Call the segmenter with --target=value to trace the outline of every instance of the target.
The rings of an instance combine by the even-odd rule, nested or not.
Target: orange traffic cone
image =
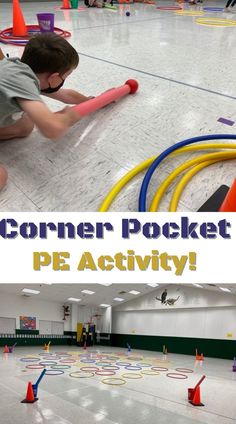
[[[203,406],[205,405],[201,403],[200,394],[200,385],[194,390],[193,391],[193,395],[191,400],[189,400],[190,403],[195,406]]]
[[[13,35],[22,37],[28,35],[27,27],[26,27],[24,18],[19,2],[19,0],[13,0]]]
[[[37,401],[38,399],[39,398],[35,398],[33,391],[32,383],[30,382],[29,381],[27,389],[26,398],[22,401],[20,402],[23,403],[33,403]]]
[[[235,179],[226,196],[219,210],[219,212],[236,212],[236,179]]]
[[[63,4],[61,8],[62,9],[70,9],[71,8],[70,5],[69,0],[63,0]]]
[[[3,352],[4,353],[9,353],[9,349],[7,345],[5,345]]]

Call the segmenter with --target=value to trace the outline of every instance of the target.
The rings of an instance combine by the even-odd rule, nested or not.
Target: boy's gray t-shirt
[[[40,96],[40,89],[39,80],[29,66],[21,62],[19,58],[13,58],[11,59],[4,59],[0,61],[0,128],[14,124],[16,121],[13,116],[15,113],[22,112],[22,110],[16,100],[18,98],[30,100],[44,102]]]

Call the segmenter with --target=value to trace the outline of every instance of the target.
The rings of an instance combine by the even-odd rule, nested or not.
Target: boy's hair
[[[79,62],[79,55],[69,42],[68,42],[62,37],[52,33],[42,33],[34,36],[30,39],[25,48],[21,58],[21,62],[25,63],[32,69],[34,73],[38,74],[47,72],[52,73],[57,72],[61,74],[77,67]]]

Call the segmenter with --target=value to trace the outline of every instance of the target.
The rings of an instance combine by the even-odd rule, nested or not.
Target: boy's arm
[[[60,111],[55,113],[51,112],[48,108],[43,102],[30,100],[20,99],[18,97],[17,101],[23,111],[25,111],[29,117],[36,126],[44,136],[50,139],[56,139],[64,135],[68,128],[78,122],[80,118],[77,112],[75,112],[71,107],[67,107]]]
[[[52,98],[56,100],[60,101],[66,104],[73,104],[73,105],[81,103],[90,99],[92,97],[87,97],[74,90],[70,89],[61,89],[56,92],[51,94],[46,94],[47,97]]]

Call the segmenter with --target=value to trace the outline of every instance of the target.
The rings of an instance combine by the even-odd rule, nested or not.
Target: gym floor
[[[160,353],[155,352],[132,350],[129,354],[126,349],[106,347],[91,347],[87,351],[77,347],[51,347],[50,355],[46,354],[46,361],[53,355],[54,362],[60,363],[60,359],[55,361],[55,355],[70,355],[66,359],[74,360],[70,369],[65,369],[64,374],[56,376],[44,376],[39,386],[38,393],[39,400],[33,404],[20,404],[21,400],[25,399],[28,381],[35,383],[42,370],[27,369],[26,365],[38,363],[45,359],[41,347],[16,347],[13,354],[4,354],[0,356],[0,411],[1,421],[5,424],[34,424],[39,423],[76,424],[80,423],[93,424],[99,423],[106,424],[140,424],[144,422],[151,424],[163,424],[167,423],[192,424],[202,423],[207,424],[231,424],[236,422],[235,389],[236,374],[232,372],[232,361],[212,358],[205,358],[203,362],[196,362],[194,356],[171,354],[165,356]],[[95,375],[90,378],[71,378],[69,374],[78,371],[80,366],[96,366],[97,357],[113,366],[118,362],[129,362],[133,365],[140,363],[142,370],[135,371],[127,371],[122,365],[113,377],[122,378],[123,373],[138,374],[151,369],[148,365],[159,367],[168,368],[168,371],[160,370],[159,374],[153,375],[142,374],[141,379],[125,379],[126,383],[120,387],[103,384],[102,380],[107,377]],[[188,388],[193,388],[203,375],[207,375],[201,386],[201,401],[205,404],[204,408],[189,405],[187,398]],[[167,373],[179,373],[188,377],[182,380],[167,377]],[[93,363],[86,363],[86,358],[95,358]],[[39,358],[34,362],[30,362],[30,357]],[[111,380],[114,384],[119,381]],[[29,361],[23,363],[24,358]]]
[[[117,10],[91,8],[82,10],[59,10],[60,2],[22,3],[22,8],[27,24],[36,24],[36,12],[54,12],[56,26],[71,31],[70,41],[80,53],[80,65],[68,80],[66,87],[74,88],[87,95],[97,95],[110,88],[121,85],[129,78],[137,79],[140,85],[140,91],[85,118],[71,129],[66,136],[56,142],[47,140],[36,130],[26,139],[2,142],[0,146],[0,161],[9,171],[9,181],[7,186],[0,194],[0,211],[97,211],[102,200],[111,187],[129,170],[142,161],[159,153],[169,146],[186,138],[204,134],[233,133],[235,128],[218,122],[219,117],[235,121],[235,89],[234,72],[236,64],[236,56],[232,54],[235,44],[235,27],[220,27],[197,25],[193,16],[178,16],[172,11],[161,11],[156,9],[156,5],[139,4],[117,5]],[[195,176],[184,192],[179,205],[179,211],[196,211],[221,184],[231,185],[235,166],[232,160],[210,166]],[[141,174],[125,188],[112,205],[111,211],[137,211],[138,195],[142,178]],[[150,195],[173,168],[194,154],[189,153],[165,161],[151,184]],[[11,4],[1,3],[0,28],[11,27]],[[204,7],[224,7],[224,1],[207,1],[202,4],[191,7],[186,3],[182,5],[186,10],[200,10]],[[23,48],[1,44],[3,51],[11,56],[20,56]],[[234,19],[234,14],[208,11],[204,17]],[[58,110],[64,106],[57,102],[45,100],[53,110]],[[160,211],[167,210],[169,195],[161,202]],[[173,2],[162,1],[158,5],[179,5]],[[126,16],[128,9],[132,15]]]

